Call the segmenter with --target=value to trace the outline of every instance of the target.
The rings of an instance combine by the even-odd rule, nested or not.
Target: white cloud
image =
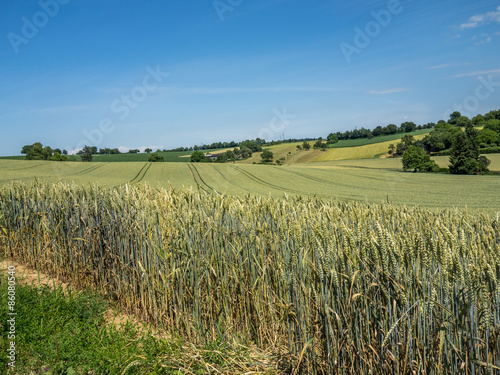
[[[490,74],[496,74],[500,73],[500,69],[496,69],[494,70],[490,70],[478,71],[462,73],[452,76],[452,78],[459,78],[471,76],[476,76]]]
[[[381,95],[388,94],[402,92],[411,90],[408,88],[392,88],[394,89],[380,90],[372,90],[368,92],[371,94]]]
[[[70,151],[68,151],[68,154],[71,155],[75,155],[84,148],[76,148]]]
[[[470,17],[467,22],[460,25],[461,28],[464,29],[474,28],[491,23],[500,23],[500,6],[498,6],[496,11],[492,11]]]

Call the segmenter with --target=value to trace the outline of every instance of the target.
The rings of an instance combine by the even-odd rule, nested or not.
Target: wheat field
[[[282,371],[318,374],[340,373],[457,374],[494,373],[500,369],[500,301],[498,280],[500,276],[500,217],[452,210],[433,212],[421,208],[378,204],[336,202],[302,197],[266,198],[253,196],[231,197],[210,192],[125,185],[114,189],[93,186],[35,183],[0,188],[0,253],[80,286],[93,287],[133,312],[173,333],[182,335],[193,343],[211,339],[243,342],[280,353]]]

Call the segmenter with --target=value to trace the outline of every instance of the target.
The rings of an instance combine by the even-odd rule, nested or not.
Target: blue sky
[[[154,147],[169,148],[221,141],[252,139],[258,137],[268,139],[326,136],[329,132],[411,121],[420,124],[442,119],[456,109],[469,116],[500,108],[500,1],[423,1],[237,0],[199,0],[193,1],[147,0],[50,0],[32,1],[4,0],[0,6],[0,155],[18,154],[23,145],[39,141],[46,145],[72,150],[84,144],[123,148]]]

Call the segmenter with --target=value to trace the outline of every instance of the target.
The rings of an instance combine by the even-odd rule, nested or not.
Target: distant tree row
[[[363,127],[359,129],[355,129],[351,131],[331,133],[327,136],[327,143],[332,144],[337,142],[340,140],[356,139],[365,138],[371,139],[372,138],[384,135],[390,135],[400,133],[408,133],[412,132],[416,130],[427,129],[432,129],[435,125],[434,123],[430,123],[423,125],[417,125],[412,122],[403,122],[399,127],[394,124],[390,124],[384,127],[380,126],[375,127],[372,131]]]
[[[58,148],[53,149],[49,146],[43,146],[41,142],[36,142],[31,145],[26,145],[22,147],[21,154],[26,154],[26,160],[39,160],[62,161],[66,161],[70,159],[66,155],[69,153],[65,150],[61,150]]]

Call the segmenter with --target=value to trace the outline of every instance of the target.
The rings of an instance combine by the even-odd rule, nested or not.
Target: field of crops
[[[382,154],[386,154],[390,145],[392,144],[396,145],[398,141],[390,140],[388,141],[380,142],[356,146],[333,148],[323,153],[314,160],[317,161],[342,160],[352,159],[363,159],[372,158]],[[416,135],[412,133],[412,134],[416,140],[423,139],[425,134]],[[401,133],[398,137],[402,137]]]
[[[207,192],[216,191],[227,195],[244,196],[249,194],[261,196],[283,197],[285,193],[291,195],[315,196],[324,199],[336,199],[380,203],[388,200],[394,204],[417,205],[424,207],[441,209],[466,206],[473,211],[493,214],[500,211],[500,178],[496,176],[460,176],[444,174],[418,174],[401,172],[401,159],[372,159],[370,160],[352,160],[320,162],[279,166],[229,164],[153,163],[85,163],[0,160],[0,185],[7,185],[14,181],[30,182],[35,180],[46,182],[56,182],[60,181],[86,185],[97,183],[105,187],[117,187],[127,183],[131,186],[145,182],[152,186],[192,187]],[[500,170],[500,155],[491,155],[493,169]],[[447,163],[447,157],[441,157],[439,163]]]
[[[355,147],[378,143],[390,141],[395,144],[406,134],[409,134],[413,136],[417,139],[421,139],[423,137],[417,137],[422,135],[424,136],[432,131],[432,129],[422,129],[409,133],[398,133],[390,135],[385,135],[372,138],[371,139],[367,138],[352,139],[346,140],[341,140],[338,142],[329,146],[330,148],[334,148]]]
[[[453,374],[496,373],[500,361],[500,222],[498,217],[449,211],[435,213],[422,209],[360,203],[327,203],[316,199],[247,197],[239,198],[181,190],[170,190],[123,186],[116,189],[37,183],[0,188],[0,253],[82,287],[93,287],[133,312],[194,343],[212,340],[236,341],[281,353],[276,357],[283,371],[308,374],[346,373]]]

